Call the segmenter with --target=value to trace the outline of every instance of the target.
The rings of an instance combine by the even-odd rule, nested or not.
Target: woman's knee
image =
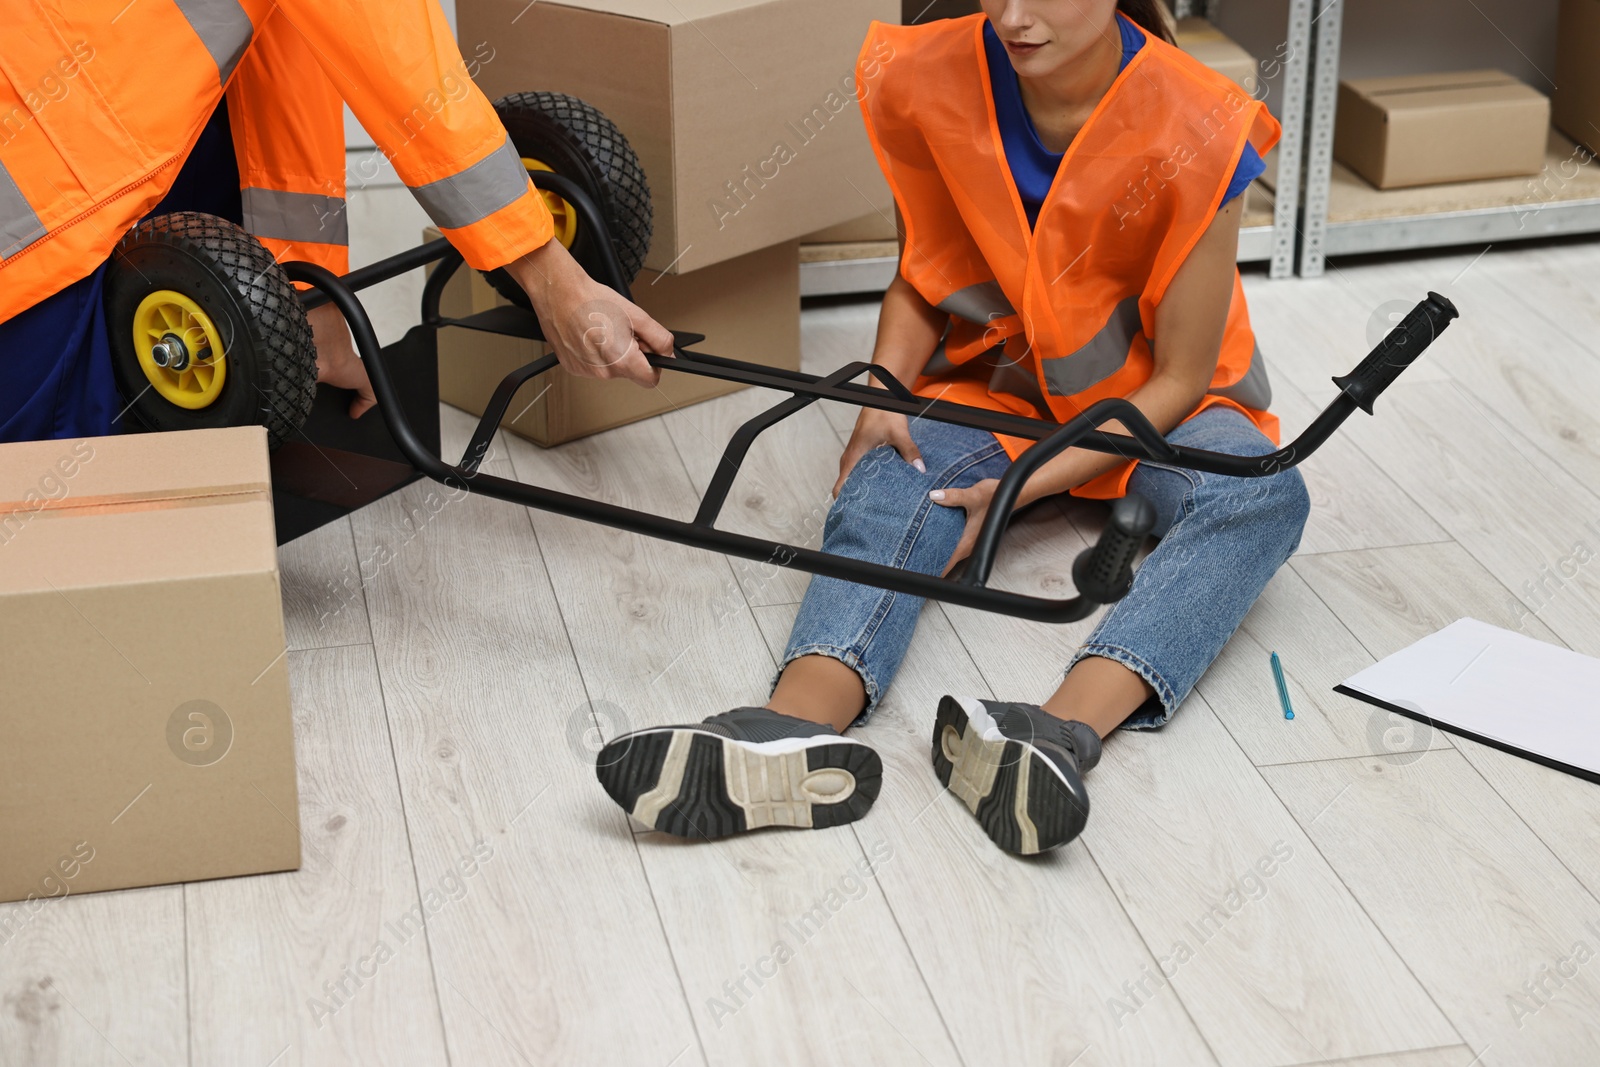
[[[1244,522],[1281,533],[1284,539],[1297,547],[1310,513],[1310,497],[1303,478],[1298,470],[1291,468],[1259,478],[1240,478],[1207,474],[1196,494],[1197,508],[1214,509],[1219,518]]]

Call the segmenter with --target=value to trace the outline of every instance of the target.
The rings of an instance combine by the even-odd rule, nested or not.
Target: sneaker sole
[[[597,778],[610,796],[634,818],[653,829],[684,838],[711,839],[770,826],[825,828],[852,822],[867,814],[878,794],[882,777],[881,759],[873,749],[861,743],[836,739],[794,738],[762,743],[739,741],[693,729],[665,728],[628,734],[603,747],[597,759]]]
[[[932,747],[933,764],[940,781],[966,805],[995,844],[1007,852],[1026,856],[1055,848],[1076,838],[1087,822],[1088,802],[1076,795],[1051,761],[1030,744],[1003,737],[981,703],[945,696],[938,705]]]

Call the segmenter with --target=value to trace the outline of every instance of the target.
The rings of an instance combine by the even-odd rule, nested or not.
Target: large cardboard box
[[[892,205],[882,212],[876,211],[858,218],[806,235],[802,238],[802,244],[827,244],[888,241],[898,241],[894,211]]]
[[[706,334],[706,340],[693,348],[714,355],[794,370],[800,366],[799,242],[791,241],[688,274],[678,275],[646,271],[631,285],[635,302],[667,328]],[[504,427],[543,446],[551,446],[732,392],[742,386],[718,379],[664,370],[657,388],[645,388],[628,381],[579,378],[556,367],[524,386],[509,408]],[[505,375],[543,355],[548,349],[540,342],[451,327],[438,333],[440,399],[478,416]],[[445,285],[440,308],[446,317],[459,318],[507,303],[477,272],[463,268]],[[424,238],[439,236],[430,229]]]
[[[1543,167],[1550,122],[1550,99],[1510,75],[1494,70],[1481,70],[1342,81],[1338,98],[1334,152],[1335,158],[1381,189],[1539,174]]]
[[[854,67],[871,20],[896,22],[900,13],[896,0],[543,0],[458,0],[459,40],[492,42],[495,58],[484,62],[475,80],[490,97],[538,89],[572,93],[603,111],[621,129],[641,159],[654,201],[655,232],[646,267],[686,274],[849,220],[891,202],[860,118]]]
[[[961,17],[979,12],[982,8],[978,0],[902,0],[900,22],[905,25],[920,24],[938,19]]]
[[[1237,83],[1250,97],[1257,97],[1260,86],[1257,61],[1252,55],[1204,18],[1192,17],[1176,21],[1174,30],[1175,42],[1184,52]]]
[[[247,427],[0,445],[0,869],[0,901],[29,901],[0,915],[0,947],[53,899],[84,892],[299,868],[300,854],[291,713],[265,430]]]
[[[1591,152],[1600,153],[1600,0],[1562,0],[1560,7],[1556,67],[1556,85],[1552,101],[1554,125]]]

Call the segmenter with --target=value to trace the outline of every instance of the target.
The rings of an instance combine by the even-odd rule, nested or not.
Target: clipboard
[[[1600,660],[1471,618],[1463,618],[1347,678],[1333,690],[1428,725],[1600,785]]]

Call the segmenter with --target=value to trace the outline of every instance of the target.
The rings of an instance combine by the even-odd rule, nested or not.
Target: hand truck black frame
[[[1102,537],[1073,564],[1077,596],[1056,600],[995,589],[988,585],[1004,529],[1025,480],[1055,455],[1072,446],[1123,457],[1236,477],[1270,477],[1307,459],[1358,407],[1371,415],[1375,399],[1425,350],[1458,313],[1451,301],[1431,291],[1350,374],[1334,378],[1340,393],[1292,443],[1265,455],[1239,456],[1171,445],[1131,402],[1102,399],[1064,425],[916,396],[883,367],[856,361],[822,377],[692,351],[703,335],[675,332],[675,357],[648,356],[655,367],[787,392],[792,395],[745,422],[733,436],[691,522],[677,520],[484,473],[478,469],[518,389],[558,365],[553,353],[508,374],[496,389],[461,460],[451,465],[439,454],[434,373],[436,331],[453,327],[543,341],[541,326],[533,312],[508,305],[454,320],[440,315],[441,293],[463,260],[442,238],[340,277],[310,262],[284,263],[289,278],[313,286],[301,297],[308,308],[331,300],[342,311],[370,377],[383,422],[407,468],[394,477],[380,477],[379,496],[423,476],[461,490],[724,554],[1020,618],[1057,623],[1076,621],[1125,595],[1131,585],[1134,557],[1156,518],[1150,503],[1134,495],[1114,502]],[[718,529],[716,523],[742,462],[759,433],[821,398],[1035,440],[1001,479],[969,560],[958,577],[938,577]],[[380,346],[356,291],[437,261],[422,293],[422,324],[389,349]],[[578,184],[553,172],[530,173],[536,187],[554,192],[578,209],[582,224],[601,235],[602,281],[626,298],[632,296],[599,210]],[[328,512],[290,527],[291,536],[352,508],[322,493]],[[352,432],[336,426],[341,406],[334,397],[319,421],[335,438]],[[298,450],[287,444],[274,454],[276,483],[280,456],[287,462]],[[1129,434],[1108,433],[1098,427],[1119,419]],[[854,382],[864,374],[875,378],[882,389]],[[317,461],[301,452],[300,466]]]

